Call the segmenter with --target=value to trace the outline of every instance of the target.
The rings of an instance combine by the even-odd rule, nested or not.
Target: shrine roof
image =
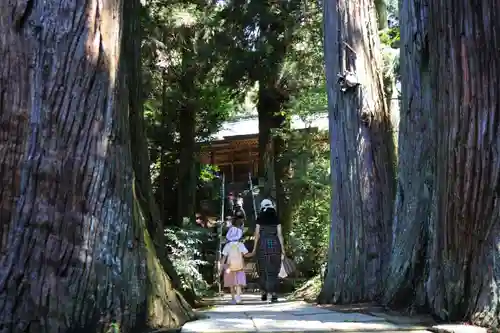
[[[213,135],[213,140],[219,141],[230,139],[240,139],[249,138],[258,134],[259,132],[259,128],[258,117],[256,116],[250,118],[242,119],[235,121],[230,121],[223,123],[221,130]],[[328,114],[325,112],[316,115],[305,118],[305,119],[298,116],[292,116],[291,123],[291,128],[294,129],[317,128],[319,130],[323,130],[328,131]]]

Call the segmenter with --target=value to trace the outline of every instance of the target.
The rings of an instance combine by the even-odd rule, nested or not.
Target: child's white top
[[[239,242],[230,242],[226,243],[222,251],[223,256],[228,256],[230,246],[234,245],[235,243],[238,247],[238,248],[242,254],[245,254],[249,252],[245,245],[241,242],[237,241]]]

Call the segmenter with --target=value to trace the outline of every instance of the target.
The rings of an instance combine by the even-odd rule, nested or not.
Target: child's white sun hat
[[[232,226],[232,228],[231,226],[227,232],[226,237],[226,238],[228,241],[233,242],[239,241],[242,237],[243,236],[243,232],[241,229],[234,226]]]

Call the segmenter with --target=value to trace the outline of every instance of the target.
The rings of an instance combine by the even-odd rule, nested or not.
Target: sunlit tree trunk
[[[93,332],[105,328],[114,318],[125,333],[144,326],[180,326],[189,316],[189,309],[171,286],[170,280],[159,264],[147,228],[148,208],[137,198],[145,193],[134,186],[134,172],[142,179],[144,173],[133,169],[128,107],[139,108],[139,100],[131,98],[125,77],[126,68],[139,59],[121,57],[121,44],[123,3],[119,1],[90,1],[72,4],[59,0],[40,2],[29,1],[0,4],[0,95],[0,112],[1,126],[9,130],[9,136],[2,136],[0,155],[3,162],[0,178],[9,192],[3,191],[0,198],[4,215],[10,217],[10,226],[9,241],[1,261],[0,280],[0,332]],[[127,11],[138,10],[138,1],[127,2]],[[132,20],[128,15],[126,30],[128,34]],[[8,178],[7,173],[21,176]]]
[[[345,303],[372,300],[376,299],[381,293],[384,270],[389,258],[393,198],[394,170],[393,162],[394,148],[391,130],[389,110],[385,104],[380,66],[381,62],[378,42],[376,13],[373,0],[339,0],[324,2],[325,38],[325,56],[330,118],[332,186],[332,216],[331,241],[324,285],[320,297],[321,302]],[[353,86],[342,92],[343,83],[338,75],[344,76],[346,70],[355,73],[359,85],[347,77]]]

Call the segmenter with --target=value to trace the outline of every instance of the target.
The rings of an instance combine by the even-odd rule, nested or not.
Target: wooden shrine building
[[[222,172],[226,175],[226,181],[230,183],[235,183],[248,182],[248,173],[250,172],[254,178],[258,173],[259,156],[258,149],[258,117],[254,117],[232,122],[228,122],[224,124],[221,131],[215,135],[215,140],[210,142],[201,144],[200,151],[200,160],[201,164],[206,164],[217,165]],[[321,130],[328,130],[328,116],[325,112],[305,121],[297,117],[292,118],[292,129],[299,130],[309,128],[313,128]]]
[[[248,174],[250,171],[252,175],[257,175],[258,169],[258,160],[259,156],[258,149],[258,134],[239,135],[213,141],[208,145],[202,147],[200,154],[200,162],[203,164],[217,165],[221,172],[225,173],[227,182],[243,182],[248,181]]]

